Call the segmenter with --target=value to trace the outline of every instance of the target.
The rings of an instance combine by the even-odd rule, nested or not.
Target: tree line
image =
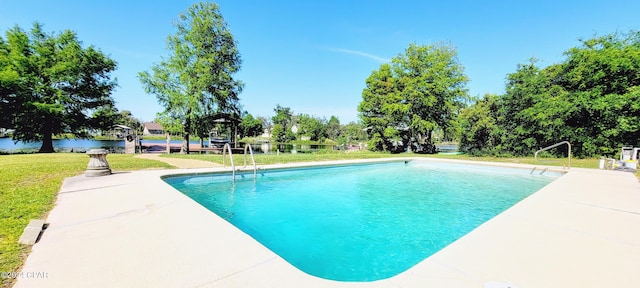
[[[364,142],[368,139],[361,124],[352,122],[344,125],[343,126],[337,116],[332,116],[328,119],[306,114],[294,114],[290,107],[285,107],[278,104],[274,109],[275,115],[271,117],[270,121],[265,122],[264,128],[270,132],[272,140],[278,143],[285,143],[293,141],[309,141],[317,143],[321,143],[346,144]]]

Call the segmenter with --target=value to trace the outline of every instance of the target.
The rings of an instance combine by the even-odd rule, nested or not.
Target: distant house
[[[143,135],[164,135],[164,131],[163,126],[159,124],[154,122],[144,122],[143,124],[144,128],[143,131]]]

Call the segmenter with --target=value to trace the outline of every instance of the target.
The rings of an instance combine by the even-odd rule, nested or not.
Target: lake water
[[[102,148],[117,153],[124,153],[125,144],[124,140],[102,140],[80,139],[54,139],[53,144],[54,150],[58,152],[83,152],[92,149]],[[15,142],[10,138],[0,138],[0,152],[10,153],[21,152],[33,152],[39,150],[43,142]],[[166,140],[142,140],[142,145],[157,144],[166,144]],[[172,140],[171,144],[179,144],[183,142],[180,140]],[[199,141],[190,141],[191,144],[199,144]]]

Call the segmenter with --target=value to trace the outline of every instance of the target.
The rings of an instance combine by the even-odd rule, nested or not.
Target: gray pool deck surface
[[[568,173],[410,269],[394,277],[372,282],[337,282],[311,276],[294,267],[246,234],[162,181],[161,175],[229,171],[228,167],[206,168],[117,172],[112,175],[100,177],[75,176],[65,180],[59,193],[56,205],[46,219],[48,227],[34,246],[22,269],[26,276],[17,278],[16,287],[377,287],[640,287],[640,183],[632,173],[572,168]],[[324,163],[349,163],[362,161],[333,161]],[[530,169],[532,165],[508,165]],[[446,161],[421,158],[420,161]]]

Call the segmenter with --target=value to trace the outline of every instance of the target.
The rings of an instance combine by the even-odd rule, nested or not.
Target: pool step
[[[545,169],[541,169],[538,175],[543,175],[546,171],[547,173],[548,168],[543,168]],[[530,174],[532,174],[536,172],[537,172],[537,167],[533,167],[533,168],[530,172]]]

